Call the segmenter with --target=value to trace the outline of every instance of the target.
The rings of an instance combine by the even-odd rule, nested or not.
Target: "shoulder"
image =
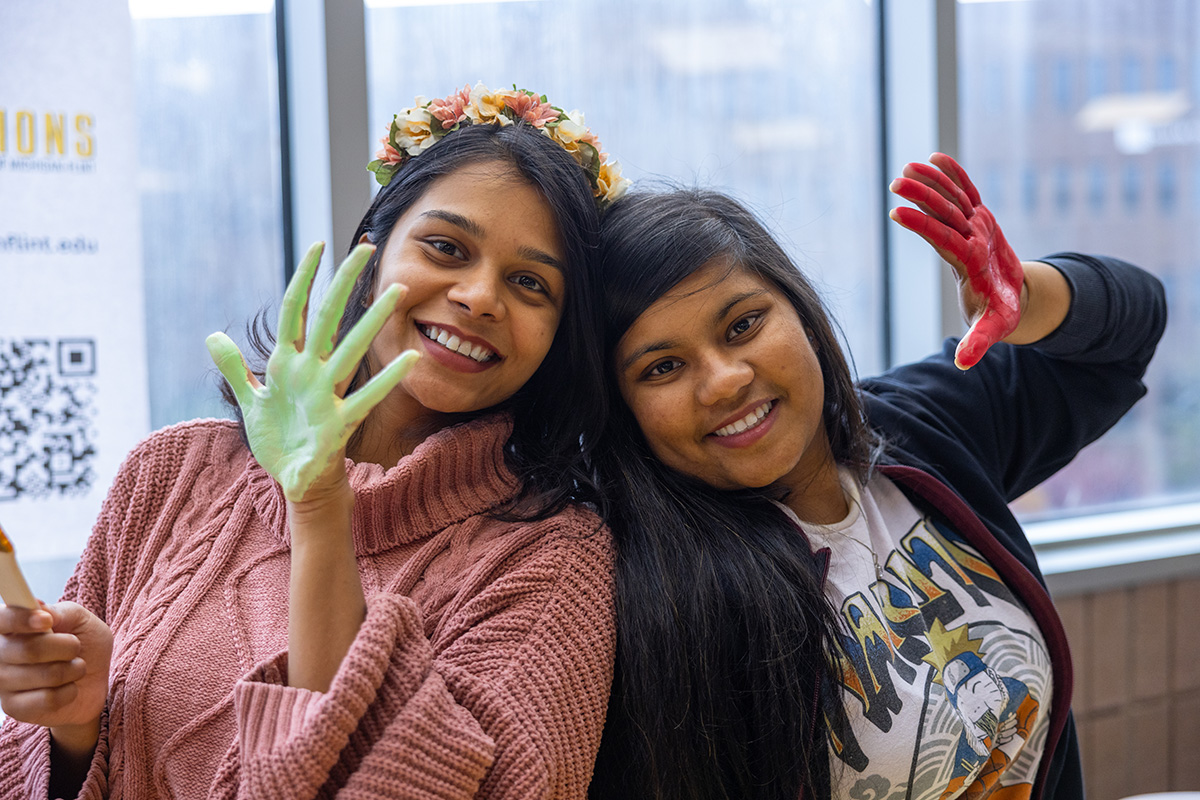
[[[482,515],[475,520],[480,535],[477,541],[489,555],[514,565],[540,564],[547,578],[555,581],[560,572],[594,572],[608,576],[612,569],[614,550],[610,530],[595,513],[584,507],[572,505],[547,518],[531,521],[505,521]]]
[[[454,640],[486,619],[503,618],[502,637],[513,654],[528,647],[558,649],[564,645],[563,630],[587,629],[595,637],[594,646],[615,636],[614,583],[614,551],[609,531],[594,513],[574,506],[545,519],[531,522],[506,522],[482,516],[467,521],[452,538],[471,542],[456,554],[454,542],[424,574],[432,597],[452,595],[435,648],[440,650],[448,640]]]
[[[593,512],[577,507],[570,507],[542,520],[523,522],[503,521],[487,514],[476,515],[447,531],[447,548],[425,569],[426,588],[438,594],[452,593],[471,607],[502,608],[524,607],[528,622],[538,617],[548,605],[566,597],[587,598],[585,605],[610,605],[614,575],[614,550],[610,533]]]
[[[178,423],[155,431],[144,439],[126,456],[117,477],[116,484],[153,484],[161,487],[174,483],[177,478],[185,474],[216,471],[235,475],[246,469],[249,453],[241,438],[239,426],[233,420],[202,419]]]
[[[213,419],[198,419],[177,423],[155,431],[142,440],[129,454],[127,462],[145,462],[160,463],[165,466],[194,454],[204,454],[224,460],[238,453],[249,452],[242,441],[237,423],[231,420]]]

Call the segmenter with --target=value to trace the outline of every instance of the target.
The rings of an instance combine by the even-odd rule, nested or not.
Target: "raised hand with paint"
[[[406,375],[419,355],[415,350],[404,351],[349,398],[341,396],[377,333],[381,330],[405,292],[399,283],[388,287],[340,345],[335,334],[351,291],[375,248],[365,244],[355,247],[337,271],[320,308],[311,334],[305,331],[309,297],[324,245],[314,244],[299,265],[285,293],[279,315],[277,343],[268,360],[265,385],[250,371],[235,344],[223,332],[209,335],[206,346],[233,391],[242,414],[251,451],[262,466],[280,483],[288,501],[300,502],[317,479],[334,467],[341,468],[347,442],[366,416]]]
[[[955,364],[965,370],[977,364],[989,347],[1000,341],[1023,345],[1036,342],[1056,330],[1070,305],[1069,287],[1058,271],[1037,262],[1021,262],[1006,239],[994,216],[981,201],[981,196],[964,169],[951,157],[937,152],[930,157],[930,164],[910,163],[889,187],[892,192],[914,203],[920,210],[902,206],[889,212],[893,220],[924,238],[955,271],[961,309],[971,326],[956,348]],[[1036,282],[1040,291],[1033,293],[1039,302],[1030,309],[1028,281]]]
[[[601,209],[626,186],[578,112],[565,112],[531,91],[493,91],[481,85],[400,112],[371,168],[381,185],[311,322],[307,309],[321,248],[309,250],[282,299],[277,330],[253,330],[248,360],[222,333],[207,341],[237,420],[195,420],[155,432],[130,455],[119,472],[63,602],[48,612],[0,609],[0,695],[13,718],[0,731],[0,796],[286,798],[311,796],[584,799],[599,740],[615,650],[609,533],[591,510],[600,500],[586,458],[606,413],[593,273]]]

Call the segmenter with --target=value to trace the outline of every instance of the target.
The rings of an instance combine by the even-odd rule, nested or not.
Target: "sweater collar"
[[[387,470],[376,464],[346,461],[347,472],[355,495],[353,526],[356,552],[361,555],[381,552],[400,544],[420,540],[453,524],[500,507],[515,497],[520,483],[504,463],[503,450],[513,427],[508,414],[499,413],[450,427],[431,435],[393,468]],[[257,511],[286,544],[290,542],[286,519],[286,506],[281,487],[254,459],[248,455],[249,488]]]

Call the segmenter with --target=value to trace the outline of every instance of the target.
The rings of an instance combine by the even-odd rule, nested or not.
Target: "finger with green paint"
[[[277,343],[267,362],[264,384],[252,374],[236,345],[223,333],[214,333],[205,340],[211,356],[232,389],[241,410],[251,451],[262,467],[280,483],[288,500],[298,502],[332,463],[344,457],[347,441],[368,414],[406,375],[420,355],[413,350],[403,352],[349,397],[342,397],[338,387],[346,383],[406,291],[401,285],[389,286],[339,344],[335,336],[353,286],[375,249],[372,245],[358,245],[340,265],[317,312],[311,331],[305,332],[310,293],[324,246],[321,242],[310,247],[285,291],[279,314]]]

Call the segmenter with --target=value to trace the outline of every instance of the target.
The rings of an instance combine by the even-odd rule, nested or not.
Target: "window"
[[[608,2],[365,0],[371,137],[363,143],[364,162],[393,114],[419,95],[446,95],[466,81],[537,88],[556,102],[581,110],[630,178],[713,185],[728,190],[756,209],[825,292],[862,375],[885,368],[881,194],[888,178],[882,171],[875,2],[612,0]],[[1169,282],[1173,322],[1146,379],[1151,394],[1111,433],[1017,507],[1030,520],[1200,501],[1200,362],[1192,355],[1200,334],[1200,204],[1200,19],[1191,0],[1061,0],[1057,2],[961,2],[957,4],[961,138],[958,151],[1019,253],[1028,257],[1065,248],[1107,252],[1137,261]],[[275,19],[271,0],[223,0],[219,3],[131,0],[135,46],[152,426],[225,412],[203,338],[223,328],[242,344],[245,320],[280,296],[285,271]],[[454,47],[444,37],[413,32],[466,31],[470,46]],[[53,564],[46,586],[61,586],[71,563]],[[934,96],[934,85],[910,87],[917,106]],[[1109,116],[1085,117],[1099,102]],[[1183,103],[1161,103],[1163,93],[1179,95]]]
[[[964,117],[961,150],[965,166],[998,164],[1021,173],[1023,214],[1006,213],[999,217],[1010,242],[1024,258],[1064,249],[1104,253],[1131,259],[1168,282],[1172,322],[1146,377],[1149,393],[1126,418],[1063,471],[1016,504],[1027,521],[1125,508],[1144,508],[1200,500],[1200,362],[1194,356],[1194,343],[1200,339],[1200,304],[1190,299],[1200,286],[1200,196],[1200,144],[1177,131],[1194,129],[1200,97],[1194,75],[1185,104],[1153,106],[1162,91],[1181,91],[1179,64],[1200,64],[1200,20],[1189,0],[1066,0],[1054,3],[958,3],[960,92],[968,92],[996,62],[1015,72],[1037,62],[1057,64],[1056,70],[1083,70],[1087,99],[1067,126],[1050,125],[1040,116],[1014,104],[1002,112],[1007,122],[1002,131]],[[1084,176],[1087,213],[1071,213],[1069,174]],[[1044,180],[1054,201],[1038,207],[1035,186]],[[1106,117],[1084,119],[1089,105],[1106,102]],[[1118,147],[1136,139],[1138,148]],[[1051,83],[1057,98],[1060,78]]]
[[[1087,85],[1087,97],[1091,99],[1108,93],[1108,65],[1104,56],[1096,55],[1088,58]]]
[[[1026,165],[1021,169],[1021,191],[1023,207],[1026,213],[1032,215],[1038,211],[1038,173],[1034,167]]]
[[[1066,215],[1070,210],[1072,198],[1071,189],[1071,171],[1068,164],[1061,162],[1055,165],[1053,172],[1055,210],[1061,215]]]
[[[1142,60],[1136,55],[1125,55],[1121,61],[1121,91],[1125,93],[1135,93],[1143,90]]]
[[[1137,211],[1140,202],[1142,189],[1142,172],[1139,164],[1132,162],[1127,162],[1122,166],[1121,195],[1125,211],[1132,214]]]
[[[988,113],[994,116],[1001,113],[1005,106],[1005,90],[1003,65],[997,62],[986,65],[983,77],[984,93]],[[1036,64],[1029,64],[1025,72],[1025,96],[1027,107],[1032,108],[1036,107],[1038,100],[1038,73]]]
[[[995,213],[1000,213],[1004,211],[1006,206],[1006,199],[1004,179],[1005,170],[999,165],[990,165],[984,170],[982,179],[979,185],[989,199],[989,208]]]
[[[874,12],[869,4],[764,0],[747,5],[708,0],[683,4],[666,0],[615,0],[603,3],[516,2],[440,5],[369,0],[367,10],[369,98],[372,132],[383,132],[395,112],[412,104],[415,95],[444,96],[468,82],[536,89],[555,103],[582,110],[605,147],[635,181],[669,180],[723,187],[756,209],[789,249],[796,262],[823,285],[861,373],[881,370],[880,179]],[[487,31],[469,47],[449,47],[440,36],[412,36],[413,31]],[[536,30],[540,47],[513,46]]]
[[[1176,209],[1178,192],[1177,170],[1174,164],[1165,160],[1158,165],[1157,174],[1157,191],[1159,208],[1166,215],[1172,215]]]
[[[1026,63],[1023,68],[1023,99],[1025,111],[1032,112],[1037,108],[1040,91],[1040,78],[1037,63]],[[998,97],[992,113],[1000,113],[1003,107],[1002,98]]]
[[[1103,163],[1096,161],[1088,164],[1088,202],[1090,211],[1094,213],[1102,211],[1105,203],[1106,193],[1107,173]]]
[[[1164,54],[1159,56],[1156,62],[1156,73],[1155,88],[1160,91],[1172,91],[1178,88],[1177,62],[1174,56],[1170,54]]]
[[[1052,76],[1052,92],[1056,111],[1065,112],[1071,110],[1073,98],[1072,83],[1072,63],[1065,58],[1059,58],[1054,60]]]
[[[243,346],[245,323],[265,304],[275,301],[282,294],[282,233],[275,19],[269,3],[244,1],[223,6],[224,10],[254,12],[172,17],[153,16],[155,3],[135,3],[134,36],[134,62],[138,116],[146,314],[152,429],[196,416],[228,416],[218,394],[218,377],[203,342],[208,334],[222,329]]]
[[[200,4],[148,2],[131,2],[138,166],[151,427],[155,428],[200,416],[229,416],[219,396],[219,377],[203,342],[209,333],[225,329],[244,347],[244,324],[263,305],[280,297],[283,277],[279,138],[274,21],[270,0],[227,0],[220,16]],[[75,566],[76,556],[59,557],[60,546],[52,557],[23,561],[34,592],[48,600],[57,598]],[[56,518],[51,510],[41,534],[58,543],[81,541],[86,531]],[[98,487],[96,511],[106,487]]]

